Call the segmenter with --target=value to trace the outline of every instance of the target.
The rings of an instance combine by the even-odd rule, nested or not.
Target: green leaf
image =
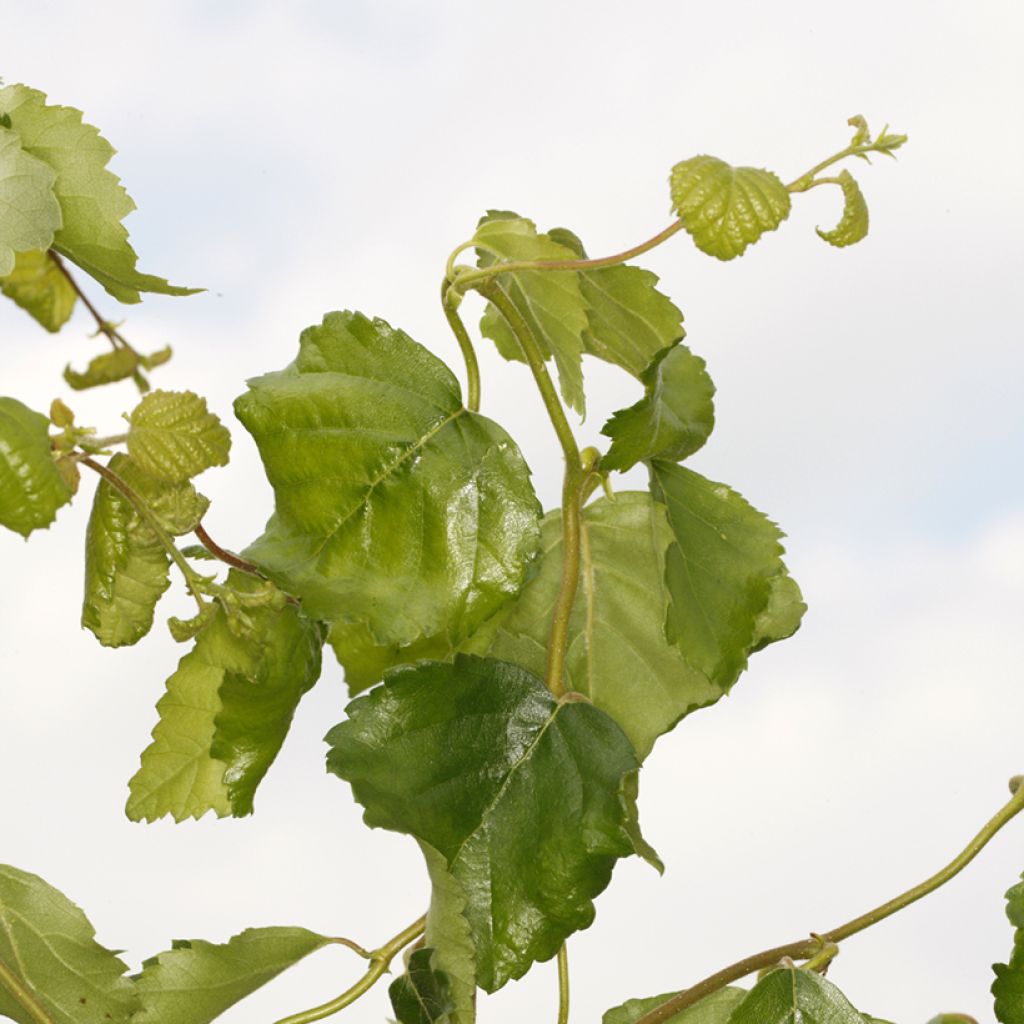
[[[121,347],[94,357],[89,363],[87,369],[83,372],[74,371],[69,363],[63,371],[63,379],[74,391],[84,390],[112,383],[132,377],[140,367],[140,361],[136,352],[129,348]]]
[[[430,967],[434,951],[428,947],[414,951],[409,958],[406,973],[394,981],[389,987],[389,994],[398,1024],[439,1024],[454,1007],[450,996],[447,975]]]
[[[993,964],[993,970],[996,976],[991,988],[995,1001],[994,1009],[997,1020],[1005,1024],[1024,1024],[1024,880],[1011,887],[1005,894],[1007,918],[1015,928],[1013,949],[1008,964]]]
[[[865,1017],[856,1010],[836,986],[812,971],[797,968],[783,967],[771,972],[755,985],[729,1018],[729,1024],[865,1024]]]
[[[460,655],[453,664],[429,663],[393,672],[384,684],[348,705],[348,719],[329,732],[328,769],[351,783],[367,824],[413,835],[438,850],[463,892],[477,960],[477,984],[490,992],[523,975],[534,961],[552,958],[568,935],[591,924],[594,914],[592,900],[608,885],[615,860],[634,851],[626,825],[630,811],[623,789],[625,777],[639,766],[627,738],[610,718],[584,700],[556,700],[537,677],[514,665]]]
[[[51,332],[57,332],[71,316],[77,297],[73,288],[48,251],[36,250],[18,253],[13,270],[6,276],[0,277],[0,290],[34,318],[42,327]]]
[[[132,820],[154,820],[169,814],[177,821],[214,811],[218,816],[251,814],[253,793],[282,745],[299,699],[318,679],[323,632],[319,624],[308,621],[294,605],[254,607],[247,610],[256,638],[239,636],[219,603],[198,635],[194,649],[182,658],[157,706],[160,719],[153,732],[153,743],[143,752],[140,769],[131,781],[127,813]],[[262,581],[233,570],[227,584],[243,594],[260,588]]]
[[[145,396],[130,415],[127,443],[129,453],[143,469],[157,479],[181,483],[213,466],[225,466],[228,462],[231,443],[230,435],[217,416],[208,411],[205,399],[191,392],[173,392],[157,390]]]
[[[133,986],[125,974],[126,966],[115,954],[96,943],[94,929],[82,911],[55,888],[36,876],[7,865],[0,865],[0,960],[43,1014],[54,1024],[128,1024],[139,1005]],[[7,1017],[19,1024],[38,1024],[40,1017],[27,1010],[24,1001],[13,994],[0,977],[0,1017]]]
[[[756,619],[751,653],[757,652],[770,644],[790,637],[798,630],[807,607],[798,584],[784,570],[771,578],[768,604]]]
[[[802,611],[802,602],[789,585],[775,580],[785,573],[780,529],[736,492],[673,463],[651,462],[652,484],[656,497],[664,501],[675,541],[668,551],[665,574],[671,600],[665,627],[670,640],[677,642],[687,661],[723,689],[731,687],[746,666],[749,655],[770,641],[792,633]],[[776,596],[777,606],[771,604],[774,588],[784,588]]]
[[[527,322],[545,359],[555,358],[562,395],[568,405],[582,415],[585,409],[582,371],[583,335],[588,325],[586,307],[577,274],[573,271],[518,271],[500,275],[493,281],[507,296]],[[550,236],[538,232],[533,222],[507,211],[489,211],[478,225],[473,241],[477,247],[479,267],[487,267],[500,260],[572,260],[578,257],[573,250],[552,240]],[[505,359],[524,360],[519,343],[496,308],[489,303],[480,324],[481,334],[494,340]]]
[[[408,645],[378,643],[366,622],[334,622],[331,627],[329,641],[339,661],[344,667],[345,679],[350,695],[354,696],[379,682],[386,670],[397,665],[411,664],[421,660],[449,660],[453,653],[453,645],[445,634],[427,637]]]
[[[725,262],[740,255],[766,232],[774,230],[788,217],[791,206],[790,194],[778,177],[770,171],[748,167],[734,167],[717,158],[702,155],[678,163],[673,167],[670,181],[673,209],[683,222],[684,227],[702,251]]]
[[[716,702],[726,690],[702,674],[665,638],[664,624],[669,606],[665,581],[665,553],[674,541],[663,508],[644,492],[619,492],[613,501],[602,498],[584,508],[581,535],[581,577],[571,618],[565,665],[567,687],[584,694],[620,725],[643,760],[657,739],[689,712]],[[514,662],[543,676],[551,618],[561,584],[562,548],[561,512],[553,511],[542,522],[542,556],[539,568],[518,599],[467,642],[467,650]]]
[[[633,406],[615,413],[600,431],[613,440],[610,449],[601,459],[601,469],[625,471],[639,462],[655,458],[679,461],[694,453],[706,442],[714,426],[713,397],[715,390],[703,359],[692,354],[681,342],[659,353],[641,376],[646,396]]]
[[[401,331],[356,313],[333,313],[303,333],[298,359],[288,369],[249,381],[250,391],[236,401],[236,414],[256,440],[277,501],[264,535],[245,552],[285,591],[299,596],[309,614],[330,623],[366,623],[376,643],[406,646],[435,636],[456,644],[518,592],[537,546],[539,506],[529,481],[529,472],[516,446],[500,426],[463,408],[457,381],[445,365]]]
[[[16,254],[27,251],[48,249],[61,225],[61,210],[53,191],[55,174],[51,168],[25,150],[17,132],[0,126],[0,277],[5,277],[15,270]],[[0,110],[5,91],[0,92]]]
[[[736,987],[726,987],[709,995],[695,1004],[666,1019],[665,1024],[727,1024],[733,1011],[747,995],[747,990]],[[606,1011],[602,1018],[602,1024],[633,1024],[643,1016],[672,998],[678,992],[674,991],[651,997],[628,1000],[622,1005]]]
[[[114,297],[124,303],[140,302],[140,290],[180,296],[197,291],[170,285],[164,279],[136,271],[137,256],[128,241],[128,234],[120,221],[136,207],[116,176],[105,167],[115,151],[94,127],[83,123],[80,110],[47,104],[45,94],[16,83],[0,90],[0,114],[6,114],[24,150],[48,166],[56,176],[52,186],[62,219],[53,226],[52,247],[86,271]],[[50,239],[21,246],[25,249],[51,248]]]
[[[842,190],[844,201],[842,217],[835,228],[827,231],[816,227],[817,234],[824,240],[835,247],[844,247],[860,242],[869,232],[869,214],[866,202],[858,184],[849,171],[843,169],[838,176],[838,182]]]
[[[173,942],[172,949],[144,962],[142,972],[134,978],[142,1007],[132,1018],[132,1024],[208,1024],[238,1002],[305,957],[331,943],[331,939],[297,927],[270,927],[245,930],[221,945],[199,940]]]
[[[47,417],[30,409],[14,398],[0,397],[0,524],[26,537],[34,530],[47,527],[54,521],[57,510],[71,499],[72,491],[52,458]]]

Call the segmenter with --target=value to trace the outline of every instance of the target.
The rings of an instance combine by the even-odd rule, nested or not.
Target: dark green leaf
[[[820,237],[831,245],[838,247],[846,247],[860,241],[869,233],[869,214],[866,202],[857,182],[845,168],[837,175],[844,199],[844,206],[841,219],[834,229],[828,230],[816,229]]]
[[[836,986],[812,971],[797,968],[784,967],[774,970],[759,981],[731,1015],[728,1024],[864,1024],[865,1018],[850,1003]]]
[[[59,268],[48,251],[42,250],[18,252],[13,270],[6,277],[0,277],[0,290],[34,318],[42,327],[51,332],[57,332],[71,316],[77,296],[69,281]]]
[[[438,850],[463,892],[477,959],[477,984],[490,992],[525,973],[533,961],[551,959],[567,936],[593,922],[593,899],[607,886],[615,860],[634,851],[627,827],[630,811],[623,781],[638,765],[628,740],[612,719],[584,700],[556,701],[539,679],[515,665],[460,655],[453,664],[429,663],[393,672],[383,685],[348,705],[349,719],[329,732],[328,769],[352,783],[355,796],[364,806],[366,824],[412,834]]]
[[[1013,950],[1008,964],[996,964],[992,967],[996,977],[991,987],[991,991],[995,999],[995,1016],[1003,1024],[1024,1024],[1024,880],[1011,887],[1006,893],[1006,915],[1015,929]]]
[[[727,1024],[732,1011],[743,1001],[747,994],[747,990],[735,987],[726,987],[713,993],[691,1006],[668,1018],[664,1024]],[[602,1018],[602,1024],[632,1024],[643,1016],[666,1002],[678,993],[670,992],[658,996],[629,1000],[620,1006],[606,1011]]]
[[[57,510],[71,499],[72,491],[51,456],[48,418],[12,398],[0,397],[0,524],[27,537],[33,530],[49,526],[55,518]]]
[[[439,1024],[454,1007],[450,996],[447,975],[430,967],[434,951],[428,947],[414,951],[409,958],[406,973],[394,981],[389,988],[389,994],[398,1024]]]

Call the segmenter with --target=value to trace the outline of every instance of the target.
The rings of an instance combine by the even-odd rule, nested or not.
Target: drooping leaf
[[[48,249],[61,225],[61,210],[53,191],[55,175],[51,168],[24,149],[19,135],[9,128],[0,126],[0,277],[5,277],[15,270],[17,254],[27,251]],[[0,91],[0,112],[2,107],[4,91]]]
[[[140,367],[138,355],[131,348],[121,347],[101,354],[91,359],[85,371],[75,371],[68,363],[63,372],[63,379],[73,390],[84,390],[112,383],[132,377]]]
[[[588,325],[586,306],[575,271],[526,271],[500,274],[494,281],[516,307],[529,326],[545,359],[555,359],[562,395],[568,405],[582,415],[585,409],[581,360],[584,347],[583,335]],[[498,261],[541,260],[572,260],[578,257],[573,250],[552,240],[548,235],[538,232],[533,222],[506,211],[489,211],[478,225],[473,241],[477,246],[479,267],[487,267]],[[524,360],[519,343],[497,309],[489,303],[480,324],[481,333],[495,341],[501,354],[507,359]]]
[[[130,304],[140,301],[140,291],[177,295],[192,294],[196,289],[176,288],[163,279],[136,271],[137,258],[121,220],[136,207],[114,174],[105,167],[115,151],[93,126],[83,123],[81,112],[72,108],[47,104],[45,94],[17,83],[0,89],[0,113],[8,116],[13,132],[26,152],[48,166],[56,176],[52,186],[62,219],[52,228],[52,248],[85,270],[119,301]],[[49,239],[22,246],[26,250],[51,248]]]
[[[236,414],[256,440],[276,498],[276,509],[264,534],[245,553],[286,591],[300,597],[308,613],[330,623],[366,623],[376,643],[406,646],[435,636],[456,644],[518,591],[537,546],[539,509],[522,456],[508,435],[491,421],[463,408],[457,381],[445,365],[401,331],[356,313],[331,313],[321,325],[303,332],[299,357],[288,369],[251,380],[249,392],[236,401]]]
[[[855,1009],[836,986],[813,971],[792,967],[780,967],[762,978],[734,1010],[728,1024],[865,1024],[865,1017]]]
[[[0,397],[0,524],[26,537],[34,530],[47,527],[54,521],[57,510],[71,499],[72,491],[52,458],[47,417],[30,409],[15,398]]]
[[[565,664],[566,686],[586,696],[620,725],[642,760],[649,752],[655,740],[689,712],[716,702],[726,690],[697,670],[663,634],[669,599],[665,584],[665,553],[674,541],[663,508],[644,492],[619,492],[613,502],[603,497],[584,508],[581,536],[581,577],[572,614]],[[561,581],[563,552],[560,511],[549,513],[542,523],[542,556],[539,568],[518,599],[467,642],[467,650],[520,664],[540,676],[544,671],[549,628]]]
[[[714,426],[713,397],[715,390],[703,359],[692,354],[686,346],[680,343],[661,352],[640,377],[645,385],[645,397],[631,407],[615,413],[602,428],[602,433],[613,439],[610,449],[601,459],[601,469],[624,471],[641,461],[657,458],[678,462],[703,447]]]
[[[231,442],[230,435],[216,415],[208,411],[206,400],[191,392],[174,392],[158,390],[146,395],[130,414],[127,444],[129,453],[144,470],[157,479],[172,482],[181,482],[197,475],[211,467],[228,465]]]
[[[727,1024],[733,1011],[747,995],[747,990],[736,987],[726,987],[709,995],[695,1004],[668,1018],[664,1024]],[[624,1004],[606,1011],[602,1017],[602,1024],[633,1024],[643,1016],[672,998],[677,992],[669,992],[658,996],[628,1000]]]
[[[627,738],[609,717],[584,700],[557,701],[538,678],[515,665],[460,655],[453,664],[427,663],[393,672],[383,685],[349,704],[348,719],[329,732],[328,769],[352,783],[355,798],[364,805],[366,824],[411,834],[438,850],[463,892],[477,960],[477,985],[491,992],[525,973],[533,961],[551,959],[567,936],[593,922],[593,899],[607,886],[615,860],[634,851],[626,826],[630,814],[622,783],[638,764]]]
[[[673,208],[697,246],[706,253],[724,261],[740,255],[766,232],[774,230],[788,217],[791,206],[790,194],[778,177],[770,171],[748,167],[734,167],[717,158],[702,155],[677,163],[672,170],[670,183]]]
[[[70,283],[47,250],[18,252],[13,270],[6,276],[0,277],[0,290],[34,318],[42,327],[51,332],[57,332],[70,317],[73,311],[77,296]]]
[[[846,247],[862,240],[869,232],[869,213],[866,202],[858,184],[849,171],[844,169],[837,175],[844,199],[844,206],[841,218],[836,227],[830,230],[815,228],[821,238],[835,247]]]
[[[126,966],[115,954],[96,943],[94,929],[82,911],[69,899],[39,877],[6,865],[0,865],[0,960],[28,995],[20,999],[0,981],[0,1017],[7,1017],[19,1024],[38,1024],[41,1012],[53,1024],[128,1024],[139,1004],[134,988],[125,974]],[[31,1000],[39,1012],[34,1015],[26,1008],[25,999]]]
[[[201,940],[175,941],[171,949],[144,962],[142,972],[133,979],[142,1007],[132,1018],[132,1024],[209,1024],[225,1011],[307,956],[333,942],[328,938],[297,927],[250,928],[220,945]]]
[[[428,947],[414,951],[409,958],[406,973],[395,980],[389,987],[389,994],[398,1024],[440,1024],[455,1007],[450,995],[448,979],[443,972],[432,968],[431,963],[434,951]]]
[[[1024,880],[1009,888],[1005,895],[1007,902],[1005,910],[1009,921],[1015,928],[1013,949],[1008,964],[993,964],[995,979],[991,987],[995,1002],[994,1007],[995,1017],[1003,1024],[1024,1024]]]
[[[169,814],[177,821],[214,811],[218,816],[251,814],[254,791],[282,745],[299,699],[318,679],[323,632],[319,624],[307,620],[294,605],[254,607],[247,611],[253,625],[249,635],[241,636],[231,626],[224,608],[218,604],[200,631],[193,650],[182,658],[157,706],[160,718],[153,732],[153,742],[142,754],[141,767],[129,784],[128,818],[151,821]],[[227,579],[230,586],[243,593],[260,587],[260,581],[234,570]]]
[[[729,689],[746,666],[749,655],[771,641],[793,633],[803,606],[789,584],[776,581],[785,574],[780,529],[735,491],[671,462],[651,462],[652,488],[664,503],[675,540],[666,557],[666,577],[670,598],[666,628],[669,638],[677,643],[687,661],[723,689]],[[771,605],[774,588],[779,588],[776,608]]]

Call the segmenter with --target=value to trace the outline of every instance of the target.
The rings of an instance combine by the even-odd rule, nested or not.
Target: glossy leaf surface
[[[494,660],[459,656],[453,664],[429,663],[393,672],[384,684],[348,705],[349,719],[329,732],[328,769],[351,783],[368,825],[411,834],[433,846],[445,859],[452,877],[462,886],[477,959],[477,984],[490,992],[525,973],[533,962],[553,957],[566,937],[593,922],[593,900],[608,884],[614,862],[634,850],[626,828],[629,811],[622,784],[638,763],[627,738],[609,717],[585,701],[556,701],[538,678],[519,667]]]
[[[409,958],[405,974],[396,979],[389,987],[389,994],[398,1024],[440,1024],[455,1007],[450,995],[447,976],[432,967],[433,950],[429,947],[416,950]]]
[[[797,968],[779,968],[768,974],[755,985],[729,1018],[729,1024],[865,1024],[865,1017],[857,1011],[835,985],[814,972]]]
[[[842,215],[836,227],[830,230],[816,229],[821,238],[835,247],[844,247],[860,242],[869,232],[869,212],[866,202],[858,184],[849,171],[843,169],[837,176],[843,194],[844,204]]]
[[[726,987],[713,993],[691,1006],[668,1018],[664,1024],[727,1024],[733,1011],[747,995],[747,990],[736,987]],[[677,992],[669,992],[658,996],[628,1000],[622,1005],[606,1011],[602,1018],[602,1024],[632,1024],[674,996]]]
[[[42,327],[51,332],[57,332],[70,317],[73,311],[77,296],[70,283],[47,251],[38,250],[18,253],[12,271],[6,276],[0,276],[0,291],[32,316]]]

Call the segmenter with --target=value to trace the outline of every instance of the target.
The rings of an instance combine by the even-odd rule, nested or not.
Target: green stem
[[[1018,785],[1011,798],[982,828],[960,853],[944,867],[923,882],[870,911],[829,931],[753,954],[711,975],[640,1017],[634,1024],[662,1024],[683,1010],[723,987],[763,968],[772,966],[786,956],[794,960],[808,960],[822,952],[822,943],[837,943],[876,924],[922,898],[946,883],[966,867],[981,851],[1000,829],[1024,808],[1024,786]]]
[[[37,1024],[54,1024],[53,1019],[42,1005],[38,1001],[33,993],[28,990],[2,960],[0,960],[0,989],[6,989]]]
[[[557,1024],[568,1024],[570,997],[568,960],[567,955],[567,947],[564,942],[558,953],[559,1008]]]
[[[80,464],[88,466],[122,494],[131,504],[157,537],[163,547],[182,573],[189,591],[194,598],[201,613],[205,611],[206,605],[202,595],[201,578],[190,566],[158,519],[146,503],[123,478],[113,471],[86,455],[79,460]]]
[[[876,141],[857,145],[852,144],[841,151],[822,161],[784,187],[790,192],[803,192],[814,186],[816,182],[812,180],[819,172],[848,157],[866,154],[872,152],[881,152]]]
[[[365,975],[355,984],[336,998],[317,1007],[281,1019],[275,1024],[311,1024],[337,1013],[365,994],[387,971],[392,960],[406,947],[420,936],[425,930],[426,920],[424,916],[405,929],[384,945],[369,955],[370,966]]]
[[[92,454],[104,452],[116,445],[125,443],[129,437],[127,433],[112,435],[104,437],[98,437],[88,436],[79,438],[77,444],[84,450]]]
[[[460,347],[466,368],[467,376],[467,410],[478,413],[480,404],[480,376],[478,360],[469,333],[457,310],[456,295],[450,289],[447,277],[442,283],[441,296],[444,313]]]

